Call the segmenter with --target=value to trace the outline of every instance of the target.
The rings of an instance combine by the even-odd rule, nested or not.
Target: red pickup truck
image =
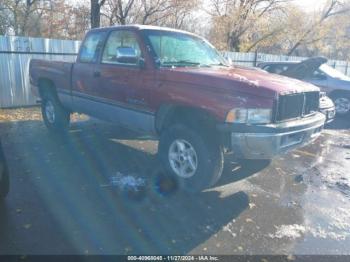
[[[220,178],[223,168],[224,152],[232,151],[237,158],[254,159],[271,159],[276,155],[306,144],[314,139],[320,134],[325,122],[325,116],[318,112],[319,104],[319,89],[311,84],[253,69],[229,66],[227,62],[212,45],[202,38],[187,32],[150,26],[131,25],[94,29],[88,32],[81,46],[76,63],[54,62],[33,59],[30,64],[30,79],[33,91],[41,100],[43,119],[49,130],[58,131],[68,128],[71,112],[78,112],[111,122],[159,138],[159,156],[166,169],[176,177],[186,191],[199,191],[212,185]]]

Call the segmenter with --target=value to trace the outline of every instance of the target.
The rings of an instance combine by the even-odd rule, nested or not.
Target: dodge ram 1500
[[[224,152],[231,151],[237,158],[254,159],[271,159],[276,155],[306,144],[318,137],[325,123],[325,116],[318,112],[320,92],[316,86],[293,79],[256,70],[231,66],[226,61],[212,45],[202,38],[187,32],[165,28],[147,26],[131,25],[94,29],[89,31],[81,45],[77,60],[73,63],[38,60],[33,59],[30,64],[30,79],[33,91],[41,100],[42,113],[44,121],[49,130],[60,131],[68,128],[71,112],[79,112],[101,119],[159,138],[158,153],[161,161],[168,172],[178,179],[184,190],[199,191],[212,185],[220,178],[223,168]]]

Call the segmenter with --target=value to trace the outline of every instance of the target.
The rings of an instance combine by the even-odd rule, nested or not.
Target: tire
[[[215,184],[221,176],[223,169],[224,156],[223,151],[219,143],[214,139],[209,136],[197,131],[195,128],[191,128],[182,124],[176,124],[164,130],[161,134],[158,149],[158,155],[166,171],[173,176],[174,176],[178,184],[178,188],[187,192],[194,193],[199,192]],[[180,168],[185,166],[185,168]]]
[[[0,201],[2,201],[5,199],[9,192],[9,175],[5,157],[4,156],[1,146],[1,143],[0,145]]]
[[[342,93],[337,93],[333,95],[331,95],[331,99],[332,99],[335,105],[336,109],[336,115],[341,117],[345,117],[350,115],[350,94]]]
[[[45,124],[48,129],[49,130],[55,133],[64,131],[68,129],[70,121],[70,113],[66,110],[63,107],[60,103],[56,95],[52,92],[47,92],[42,99],[41,110],[43,119]]]

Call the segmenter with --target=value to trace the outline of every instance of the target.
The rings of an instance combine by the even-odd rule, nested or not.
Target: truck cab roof
[[[154,30],[168,32],[174,32],[181,33],[198,37],[198,36],[187,31],[176,29],[165,27],[154,26],[150,25],[131,24],[129,25],[121,25],[105,27],[98,28],[92,29],[89,32],[103,31],[107,31],[119,29],[140,30]]]

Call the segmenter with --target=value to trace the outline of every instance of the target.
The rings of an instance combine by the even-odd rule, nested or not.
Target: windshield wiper
[[[187,65],[193,66],[204,67],[221,66],[228,67],[228,65],[221,63],[205,64],[201,64],[201,63],[188,60],[178,60],[180,61],[167,62],[163,62],[162,65],[165,66],[189,66]]]
[[[187,60],[178,60],[180,61],[167,62],[163,62],[162,65],[167,66],[177,66],[182,65],[186,66],[187,65],[195,66],[199,66],[202,64],[200,63]]]
[[[202,65],[200,63],[191,61],[189,60],[180,60],[176,62],[178,63],[182,64],[181,63],[185,64],[198,65]]]
[[[209,64],[205,66],[210,66],[208,67],[213,66],[221,66],[228,67],[228,65],[222,63],[219,63],[215,64]]]

